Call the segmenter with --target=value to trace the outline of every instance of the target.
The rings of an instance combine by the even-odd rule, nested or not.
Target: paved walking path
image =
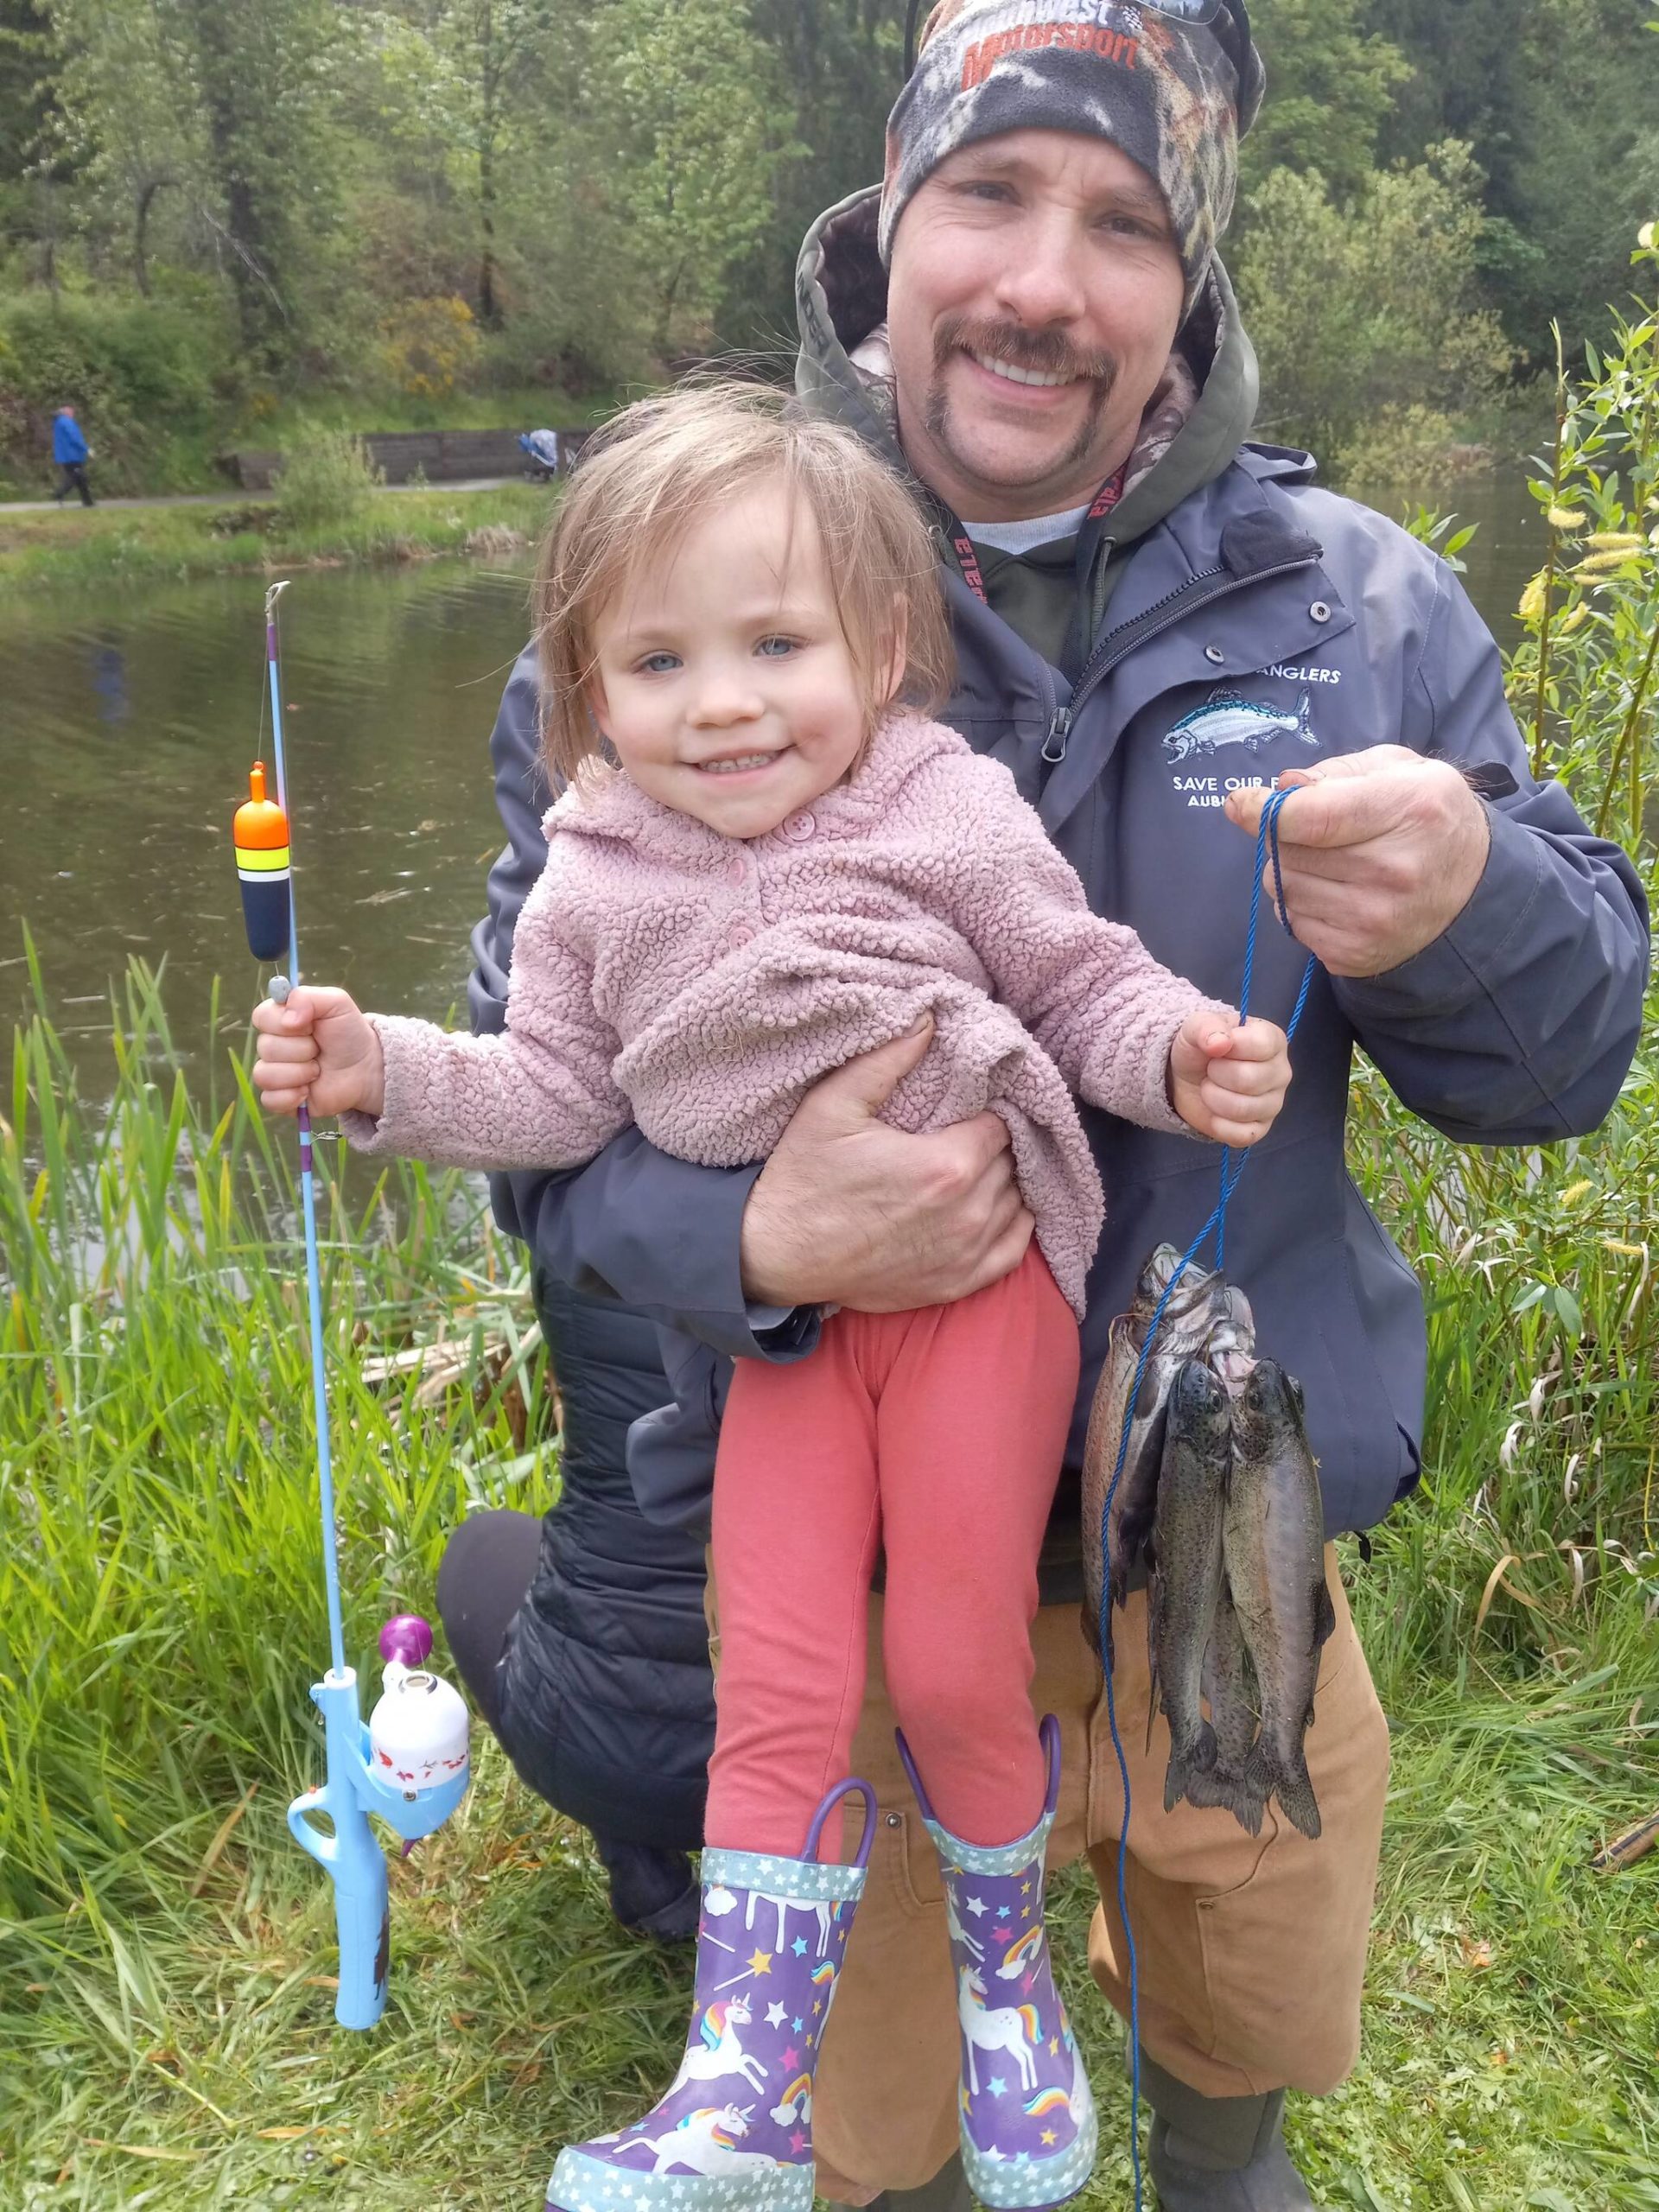
[[[114,498],[96,500],[95,508],[115,512],[196,505],[229,505],[276,503],[275,493],[249,493],[232,486],[221,493],[166,495],[141,498]],[[511,485],[524,480],[520,476],[499,476],[418,485],[385,485],[376,488],[389,493],[419,491],[461,493]],[[49,498],[39,501],[0,501],[0,518],[11,514],[50,511],[58,502]],[[85,512],[77,498],[62,502],[66,510]]]

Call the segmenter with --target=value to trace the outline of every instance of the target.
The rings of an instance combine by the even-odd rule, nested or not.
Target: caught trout
[[[1256,1362],[1232,1405],[1232,1467],[1224,1526],[1224,1568],[1260,1696],[1261,1730],[1245,1765],[1245,1777],[1261,1796],[1273,1791],[1291,1822],[1312,1839],[1319,1835],[1322,1823],[1304,1755],[1304,1736],[1312,1721],[1320,1649],[1334,1628],[1334,1614],[1325,1574],[1322,1516],[1317,1469],[1306,1434],[1300,1386],[1272,1360]]]
[[[1204,1663],[1216,1620],[1223,1580],[1223,1532],[1230,1452],[1232,1407],[1222,1382],[1204,1360],[1193,1358],[1180,1365],[1169,1394],[1164,1454],[1158,1484],[1153,1539],[1153,1573],[1148,1587],[1148,1637],[1153,1671],[1151,1698],[1168,1715],[1171,1745],[1165,1793],[1166,1811],[1187,1794],[1192,1777],[1209,1774],[1217,1761],[1217,1737],[1200,1709]]]
[[[1180,1254],[1168,1243],[1156,1247],[1142,1268],[1132,1306],[1111,1324],[1108,1351],[1092,1402],[1083,1470],[1082,1536],[1085,1592],[1084,1623],[1088,1641],[1097,1655],[1103,1571],[1101,1518],[1109,1493],[1112,1499],[1108,1532],[1111,1602],[1121,1606],[1127,1593],[1130,1571],[1151,1537],[1170,1389],[1179,1366],[1189,1357],[1207,1357],[1217,1331],[1230,1368],[1248,1364],[1255,1336],[1248,1300],[1217,1274],[1194,1265],[1187,1268],[1164,1314],[1135,1403],[1135,1414],[1116,1491],[1110,1488],[1135,1375],[1157,1306],[1179,1264]]]
[[[1257,1731],[1260,1702],[1252,1664],[1224,1572],[1211,1639],[1203,1661],[1202,1690],[1217,1742],[1216,1764],[1207,1772],[1193,1772],[1187,1777],[1186,1797],[1192,1805],[1218,1807],[1231,1812],[1250,1835],[1260,1834],[1266,1793],[1251,1776],[1249,1764]]]

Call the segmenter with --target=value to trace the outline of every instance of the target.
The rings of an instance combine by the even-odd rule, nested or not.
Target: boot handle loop
[[[810,1860],[817,1859],[822,1831],[830,1815],[843,1798],[855,1792],[864,1800],[864,1818],[861,1839],[852,1865],[861,1871],[868,1865],[876,1827],[876,1802],[874,1789],[867,1781],[851,1776],[836,1786],[823,1800],[810,1825],[802,1858]]]

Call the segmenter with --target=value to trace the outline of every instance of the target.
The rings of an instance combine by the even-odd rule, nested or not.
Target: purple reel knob
[[[430,1626],[422,1616],[406,1614],[395,1617],[385,1624],[379,1633],[378,1648],[383,1662],[397,1661],[410,1669],[421,1667],[432,1652],[434,1639]]]

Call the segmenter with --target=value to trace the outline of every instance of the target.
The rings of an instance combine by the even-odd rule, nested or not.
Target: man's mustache
[[[1110,385],[1116,373],[1116,365],[1111,355],[1079,352],[1063,334],[1052,330],[1028,328],[1014,323],[983,321],[966,317],[950,317],[940,323],[935,331],[934,359],[935,370],[942,370],[953,353],[964,351],[1036,373]]]

